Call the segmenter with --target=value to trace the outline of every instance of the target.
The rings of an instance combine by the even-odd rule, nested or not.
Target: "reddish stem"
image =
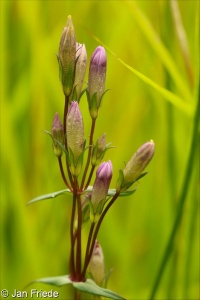
[[[82,190],[83,188],[87,173],[90,162],[92,152],[93,140],[94,131],[95,127],[96,119],[92,119],[91,131],[90,132],[89,148],[87,160],[83,176],[80,188]]]
[[[85,259],[84,267],[82,272],[82,276],[84,279],[86,271],[89,263],[91,259],[94,247],[95,242],[100,228],[100,226],[107,212],[112,205],[118,197],[120,193],[118,191],[113,197],[111,200],[105,208],[102,213],[97,223],[93,236],[92,241],[88,255]]]

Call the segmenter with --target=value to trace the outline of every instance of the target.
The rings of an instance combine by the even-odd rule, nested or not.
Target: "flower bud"
[[[104,133],[101,138],[98,139],[95,146],[93,147],[92,158],[91,162],[93,166],[97,166],[99,164],[103,157],[106,151],[106,134]]]
[[[112,177],[112,164],[110,160],[107,162],[103,162],[99,167],[97,170],[96,174],[96,178],[94,184],[91,197],[90,208],[90,218],[92,222],[96,222],[98,219],[103,209],[107,195],[109,187]]]
[[[76,44],[75,33],[72,21],[71,16],[68,16],[68,18],[66,26],[63,31],[60,42],[58,59],[60,72],[60,79],[62,83],[64,95],[69,96],[71,92],[73,87],[75,71],[76,49]]]
[[[64,144],[64,131],[63,126],[58,115],[58,113],[56,113],[54,119],[51,130],[52,134],[53,144],[53,150],[56,156],[59,157],[62,155],[62,149],[58,142],[61,142],[59,143]]]
[[[76,67],[75,78],[74,83],[73,100],[75,100],[79,101],[81,94],[84,78],[86,70],[87,56],[85,45],[83,44],[76,43],[76,60],[77,58]]]
[[[105,89],[105,85],[106,73],[107,62],[106,53],[104,48],[100,46],[98,46],[95,50],[90,61],[89,73],[88,84],[88,102],[89,106],[90,114],[93,119],[96,119],[98,114],[98,110],[100,106],[102,97],[104,93]]]
[[[143,144],[131,158],[129,162],[127,164],[123,172],[124,178],[123,182],[121,187],[123,187],[127,184],[132,183],[137,180],[151,160],[154,154],[155,145],[152,139],[144,144]]]
[[[104,257],[101,245],[99,244],[97,240],[96,239],[95,243],[92,256],[89,265],[89,269],[92,276],[97,285],[102,286],[103,281],[105,277],[105,276]]]
[[[72,173],[77,176],[77,174],[74,169],[73,172],[72,169],[76,168],[80,157],[84,150],[84,127],[83,120],[81,112],[79,108],[78,102],[74,101],[72,101],[67,115],[66,126],[67,139],[67,143],[68,151],[73,154],[73,158],[71,162],[71,169]]]

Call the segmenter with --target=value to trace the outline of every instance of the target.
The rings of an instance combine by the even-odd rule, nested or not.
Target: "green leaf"
[[[118,176],[116,187],[117,191],[120,191],[122,184],[124,180],[124,175],[122,170],[120,168],[119,173],[119,178]]]
[[[107,298],[119,300],[122,299],[126,299],[116,293],[108,289],[102,288],[97,285],[96,284],[93,280],[89,279],[87,279],[86,282],[74,282],[73,285],[74,287],[83,292],[89,293],[95,295],[102,296]]]
[[[54,198],[63,194],[67,193],[71,194],[70,190],[69,189],[66,189],[62,190],[55,192],[39,196],[35,198],[34,198],[27,203],[27,205],[29,205],[35,202],[36,202],[40,201]]]
[[[56,286],[60,286],[68,284],[73,284],[73,283],[69,277],[69,275],[62,275],[64,276],[49,277],[37,279],[31,282],[29,285],[35,283],[43,283]]]
[[[57,286],[62,286],[68,284],[72,284],[74,288],[75,288],[83,292],[89,293],[94,295],[103,296],[107,298],[119,300],[125,299],[116,293],[110,290],[103,288],[99,287],[93,280],[89,279],[88,279],[84,282],[73,282],[69,277],[69,275],[61,275],[63,276],[49,277],[37,279],[29,283],[28,285],[30,285],[34,283],[42,283]]]
[[[149,172],[145,172],[141,174],[135,181],[137,181],[147,175]]]

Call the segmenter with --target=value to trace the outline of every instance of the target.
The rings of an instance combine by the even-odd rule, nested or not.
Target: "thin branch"
[[[95,228],[94,234],[93,235],[92,242],[90,248],[90,250],[87,257],[85,261],[84,267],[82,273],[82,277],[85,277],[85,274],[89,263],[91,259],[94,247],[95,242],[97,238],[98,233],[102,222],[105,216],[109,209],[118,197],[120,193],[121,192],[117,192],[113,197],[106,207],[105,208],[102,213],[99,219]]]
[[[92,119],[92,122],[90,134],[89,147],[87,160],[83,176],[80,188],[82,190],[83,188],[87,173],[90,162],[92,151],[93,139],[94,131],[95,127],[96,119]]]
[[[72,189],[67,180],[65,175],[62,163],[62,161],[61,157],[58,157],[58,160],[61,173],[63,180],[65,184],[68,188],[71,192],[72,190]]]

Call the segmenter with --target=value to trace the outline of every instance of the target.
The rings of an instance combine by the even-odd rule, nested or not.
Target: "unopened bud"
[[[155,146],[155,145],[152,139],[151,141],[147,142],[140,147],[137,151],[131,158],[129,162],[127,164],[123,172],[124,178],[123,182],[122,183],[122,188],[127,184],[132,183],[137,180],[151,160],[154,154]]]
[[[96,222],[98,219],[103,209],[103,207],[105,203],[109,187],[112,177],[112,164],[110,160],[107,162],[103,162],[98,168],[96,173],[96,177],[93,188],[92,193],[90,205],[90,218],[92,222]]]
[[[97,166],[103,158],[104,155],[106,151],[106,134],[104,133],[101,138],[98,139],[95,146],[93,147],[92,158],[91,162],[93,166]]]
[[[76,43],[76,60],[77,58],[76,67],[75,78],[74,82],[73,99],[71,100],[75,100],[79,101],[81,94],[83,84],[84,80],[85,72],[86,72],[87,54],[86,49],[84,44],[82,44]]]
[[[76,42],[75,33],[72,21],[71,16],[68,16],[68,18],[66,26],[63,31],[60,42],[58,59],[60,72],[60,79],[62,83],[64,95],[69,96],[71,92],[73,87],[75,71],[76,49]]]
[[[103,94],[104,94],[105,90],[106,70],[107,66],[107,62],[106,53],[104,48],[100,46],[98,46],[95,50],[90,61],[89,75],[88,82],[88,102],[89,106],[90,114],[93,119],[96,119],[98,115],[98,110],[100,106]]]
[[[56,113],[54,119],[51,130],[53,142],[53,149],[56,156],[59,157],[62,155],[62,149],[59,143],[64,144],[64,131],[63,126],[58,115],[58,113]]]
[[[99,244],[97,240],[96,239],[93,252],[89,265],[89,269],[92,276],[97,285],[101,286],[105,277],[105,270],[104,261],[104,257],[101,245]]]
[[[67,141],[67,145],[69,152],[73,154],[73,159],[71,162],[71,168],[73,175],[77,175],[76,171],[72,169],[77,168],[77,163],[80,162],[79,159],[84,150],[84,127],[83,120],[81,112],[79,108],[78,102],[74,101],[72,101],[67,115],[66,125]],[[81,160],[81,164],[82,166],[82,162]],[[80,167],[79,170],[80,172]]]

